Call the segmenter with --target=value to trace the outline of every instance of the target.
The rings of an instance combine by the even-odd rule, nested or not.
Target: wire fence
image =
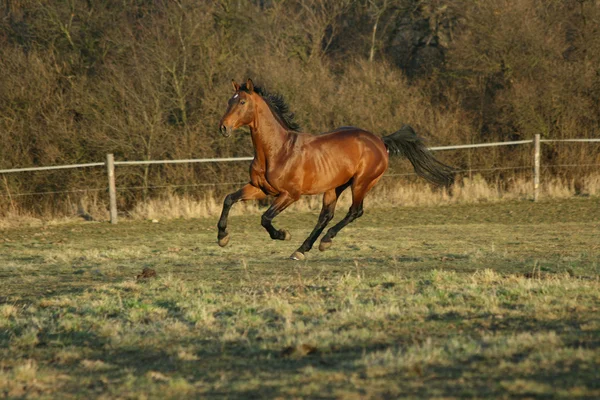
[[[114,170],[116,166],[156,165],[175,164],[243,162],[251,161],[254,157],[236,157],[214,158],[167,160],[115,161],[111,155],[107,155],[107,162],[100,162],[53,166],[15,168],[11,169],[0,169],[0,175],[29,172],[102,167],[106,167],[109,175],[109,185],[105,187],[20,193],[14,193],[0,194],[1,198],[14,198],[26,196],[35,196],[110,191],[111,203],[115,204],[116,192],[157,189],[170,189],[200,187],[232,186],[244,184],[248,181],[234,182],[225,182],[165,185],[131,186],[116,186]],[[429,151],[439,151],[471,149],[504,146],[515,146],[533,144],[533,161],[531,165],[455,170],[456,174],[467,174],[515,170],[533,170],[534,183],[534,199],[537,199],[537,194],[539,190],[539,177],[542,167],[546,170],[552,168],[579,168],[600,167],[600,163],[574,164],[554,164],[540,165],[540,143],[564,142],[595,143],[600,143],[600,138],[574,139],[541,139],[539,134],[534,139],[514,141],[429,147]],[[386,178],[417,176],[413,173],[388,173],[383,176]],[[116,210],[112,210],[111,215],[115,215],[114,222],[116,224]]]

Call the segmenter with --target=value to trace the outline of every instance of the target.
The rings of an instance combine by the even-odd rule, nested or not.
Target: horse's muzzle
[[[228,127],[223,124],[221,124],[219,128],[219,129],[221,133],[224,137],[230,137],[232,132],[232,128],[230,127]]]

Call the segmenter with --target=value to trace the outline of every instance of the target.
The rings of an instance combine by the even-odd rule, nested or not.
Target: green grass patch
[[[600,238],[598,198],[534,204],[528,202],[371,210],[338,235],[330,252],[311,251],[304,263],[286,260],[316,223],[316,214],[282,214],[274,224],[293,233],[292,242],[272,242],[261,228],[257,215],[230,218],[231,245],[223,250],[216,245],[216,221],[207,219],[152,222],[123,222],[118,225],[84,223],[0,230],[0,396],[56,398],[104,397],[108,398],[257,397],[356,397],[566,397],[600,398]],[[145,267],[155,270],[156,277],[136,279]]]

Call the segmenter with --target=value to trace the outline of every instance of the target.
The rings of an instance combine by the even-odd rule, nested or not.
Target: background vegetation
[[[442,0],[217,0],[213,1],[121,0],[87,1],[5,0],[0,10],[0,168],[102,161],[109,151],[118,159],[138,160],[251,155],[252,149],[248,135],[239,134],[228,140],[220,137],[216,128],[230,92],[230,78],[249,78],[286,97],[305,131],[319,132],[350,123],[383,135],[409,122],[434,145],[530,138],[538,132],[548,139],[597,136],[600,120],[600,11],[598,0],[502,0],[498,1]],[[19,193],[105,188],[104,172],[99,169],[20,174],[3,177],[0,210],[21,207],[38,213],[76,203],[82,194],[16,197]],[[152,186],[244,181],[247,170],[242,164],[120,168],[118,175],[119,185],[141,188],[121,193],[121,208],[133,206],[137,200],[165,192],[148,189]],[[506,148],[498,150],[444,153],[445,160],[461,169],[531,165],[529,152]],[[545,146],[545,164],[598,164],[600,151],[591,145]],[[184,186],[176,191],[196,195],[207,188]],[[572,170],[554,168],[547,172],[569,176]]]

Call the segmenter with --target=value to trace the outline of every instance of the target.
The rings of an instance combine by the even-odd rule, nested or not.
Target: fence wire
[[[83,192],[106,191],[108,188],[91,188],[89,189],[76,189],[64,191],[56,191],[36,192],[20,193],[0,195],[0,197],[15,197],[28,196],[41,195],[58,194],[79,193]]]
[[[248,181],[241,181],[239,182],[226,182],[206,183],[171,185],[137,186],[127,186],[117,187],[116,190],[121,192],[131,190],[170,189],[193,187],[228,186],[248,184]],[[0,198],[11,198],[27,196],[58,194],[67,194],[89,192],[95,192],[108,191],[108,187],[102,188],[76,189],[71,190],[19,193],[9,194],[1,194]],[[518,166],[514,167],[505,167],[455,170],[456,173],[467,173],[488,172],[512,170],[520,170],[533,169],[533,166]],[[593,163],[591,164],[554,164],[542,165],[541,167],[546,170],[550,168],[575,168],[600,167],[600,163]],[[383,178],[418,176],[413,172],[410,173],[395,173],[385,174]]]
[[[198,187],[217,186],[236,185],[249,183],[246,181],[242,182],[230,182],[208,183],[177,185],[167,185],[145,186],[117,187],[117,191],[138,190],[164,188]],[[63,194],[87,192],[108,191],[108,186],[103,188],[79,189],[60,191],[32,192],[26,193],[6,194],[0,195],[0,197],[10,197],[31,196],[38,195],[59,194]]]
[[[243,182],[230,182],[208,183],[191,184],[179,185],[167,185],[145,186],[119,187],[116,188],[117,191],[132,190],[157,189],[155,188],[172,188],[195,187],[218,186],[236,185],[247,184],[248,180]]]

